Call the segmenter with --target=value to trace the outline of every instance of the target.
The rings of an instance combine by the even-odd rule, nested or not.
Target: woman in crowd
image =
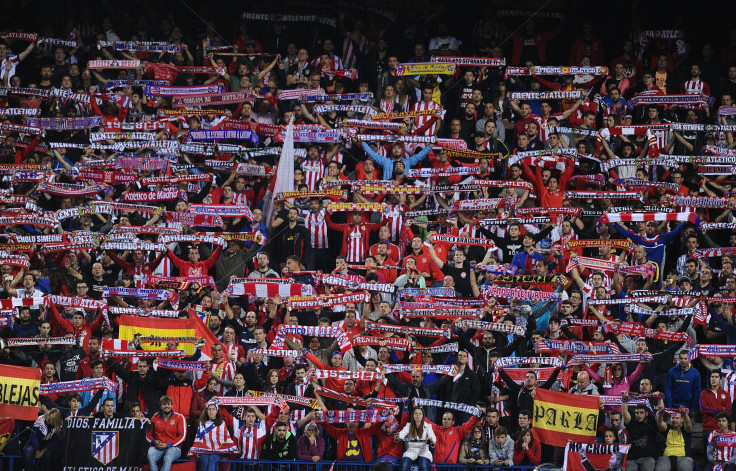
[[[412,412],[412,420],[399,432],[397,440],[404,440],[406,445],[401,464],[401,471],[409,471],[414,464],[418,465],[419,471],[430,471],[432,460],[432,453],[429,446],[434,446],[436,442],[436,437],[431,427],[425,421],[425,411],[420,407],[415,407]]]
[[[199,457],[200,471],[217,471],[219,462],[222,457],[227,454],[237,452],[237,447],[233,440],[223,419],[220,410],[216,403],[211,402],[207,406],[206,410],[200,416],[195,438],[193,445],[188,454],[191,457]]]
[[[60,432],[62,421],[62,417],[59,409],[53,408],[47,412],[37,420],[31,430],[31,436],[23,450],[23,463],[25,471],[33,471],[37,469],[41,471],[50,471],[56,468],[57,462],[57,452],[60,442]]]

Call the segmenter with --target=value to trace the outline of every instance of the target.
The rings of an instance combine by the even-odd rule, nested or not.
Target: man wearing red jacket
[[[329,228],[337,231],[342,232],[342,242],[340,255],[345,256],[348,263],[363,263],[368,252],[369,248],[369,241],[371,232],[376,231],[386,223],[385,220],[371,224],[362,223],[363,213],[356,211],[350,215],[351,224],[338,224],[333,222],[328,213],[325,218]]]
[[[453,464],[457,463],[458,454],[463,440],[477,422],[477,417],[473,416],[470,420],[459,427],[455,426],[455,422],[454,415],[450,412],[445,412],[442,417],[442,426],[437,425],[425,419],[426,422],[431,425],[437,440],[434,451],[433,459],[435,463]]]
[[[151,445],[148,451],[148,455],[149,467],[151,471],[170,471],[172,463],[181,456],[181,446],[185,439],[186,435],[186,418],[181,414],[173,411],[173,402],[171,397],[167,396],[162,396],[160,400],[160,411],[151,418],[152,427],[146,436]],[[162,466],[158,468],[158,461],[163,459]]]
[[[94,321],[89,324],[85,321],[83,312],[79,311],[73,313],[72,322],[62,318],[55,305],[50,305],[50,314],[52,323],[60,328],[63,333],[73,333],[79,340],[80,344],[88,355],[90,354],[88,343],[89,339],[94,331],[98,330],[102,324],[104,317],[100,312]]]
[[[193,277],[206,276],[210,269],[214,266],[222,251],[222,247],[218,245],[216,249],[208,259],[204,261],[200,261],[200,256],[199,249],[195,246],[189,247],[189,262],[185,261],[179,258],[169,248],[167,254],[169,258],[179,271],[181,276],[186,277]]]
[[[359,422],[350,422],[346,424],[346,428],[337,428],[325,421],[321,425],[328,435],[337,441],[337,461],[360,461],[373,462],[372,447],[370,437],[378,432],[383,424],[378,422],[367,428],[359,427]],[[347,411],[354,410],[348,407]]]
[[[160,253],[153,261],[147,261],[146,252],[142,250],[134,250],[132,253],[132,263],[126,261],[112,251],[105,251],[115,264],[116,264],[126,272],[134,276],[137,285],[143,283],[141,278],[149,276],[153,274],[153,270],[159,265],[165,254],[164,252]]]
[[[729,392],[721,388],[721,374],[719,370],[711,370],[709,378],[709,388],[705,389],[701,392],[700,405],[701,412],[703,416],[703,422],[702,424],[704,433],[714,431],[718,429],[718,423],[716,417],[720,412],[725,412],[731,415],[732,405],[732,401]]]

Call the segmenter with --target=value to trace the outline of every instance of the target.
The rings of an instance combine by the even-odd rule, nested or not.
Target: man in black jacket
[[[428,385],[423,384],[424,374],[418,370],[414,370],[411,374],[411,384],[407,385],[399,380],[396,373],[387,374],[386,378],[397,397],[407,397],[408,404],[412,404],[415,397],[427,399],[432,399],[432,396],[442,390],[451,381],[452,376],[448,375],[444,375],[438,380]],[[435,407],[427,407],[427,418],[432,422],[437,423],[437,411]]]
[[[511,416],[515,418],[521,410],[534,411],[534,397],[537,388],[548,389],[555,383],[560,371],[559,366],[542,385],[538,385],[537,380],[537,375],[535,371],[527,371],[523,385],[518,384],[501,368],[497,369],[500,375],[509,391],[510,398],[509,403],[512,407]]]
[[[274,236],[272,246],[273,255],[271,258],[271,266],[279,273],[281,269],[280,264],[285,263],[287,256],[294,255],[300,258],[301,263],[307,263],[312,249],[311,244],[311,236],[309,230],[304,226],[298,224],[299,214],[298,208],[291,208],[288,213],[288,220],[286,226]]]
[[[267,436],[263,443],[262,458],[269,460],[292,460],[296,459],[296,440],[295,436],[288,432],[286,423],[282,422],[277,422],[273,433]]]
[[[131,371],[112,360],[108,358],[108,365],[113,371],[127,383],[127,389],[125,399],[126,409],[130,403],[138,401],[141,395],[143,399],[141,405],[141,409],[149,418],[160,410],[159,401],[167,386],[166,378],[158,372],[150,369],[151,360],[147,358],[142,358],[138,360],[136,372]]]
[[[446,388],[446,396],[448,401],[464,404],[474,405],[480,397],[480,385],[477,374],[468,366],[469,354],[465,349],[458,352],[455,364],[458,368],[458,374],[453,377]],[[471,414],[461,411],[454,411],[457,418],[456,423],[462,424],[470,420]]]

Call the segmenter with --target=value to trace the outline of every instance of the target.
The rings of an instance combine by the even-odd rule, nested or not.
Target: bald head
[[[578,386],[579,384],[579,389],[583,389],[587,387],[590,383],[590,376],[587,372],[583,371],[579,373],[578,372],[577,378]]]

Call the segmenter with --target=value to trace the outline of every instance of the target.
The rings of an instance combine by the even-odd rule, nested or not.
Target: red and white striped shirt
[[[720,433],[716,430],[711,432],[708,438],[708,447],[712,447],[713,451],[714,461],[727,462],[731,460],[734,451],[733,447],[725,446],[715,446],[716,437]]]
[[[240,458],[250,459],[254,460],[259,459],[262,443],[267,434],[265,424],[263,420],[250,427],[244,426],[236,433],[240,452]]]
[[[682,91],[686,94],[704,94],[710,96],[711,93],[709,85],[705,82],[699,79],[697,80],[689,80],[684,82],[682,86]]]
[[[231,382],[235,375],[235,369],[232,362],[228,360],[223,360],[218,363],[212,363],[209,368],[207,376],[213,376]],[[218,396],[224,396],[227,389],[224,385],[220,384],[217,387]]]
[[[403,219],[403,212],[409,211],[408,205],[389,205],[385,214],[386,219],[387,217],[387,226],[389,227],[391,235],[391,241],[395,243],[397,242],[402,232],[404,220]]]
[[[428,103],[423,101],[423,100],[413,105],[413,111],[437,110],[440,109],[440,104],[432,100]],[[433,117],[429,116],[420,116],[415,118],[415,128],[420,128],[426,124]],[[425,130],[423,134],[425,136],[434,136],[434,129],[431,125],[429,129]]]
[[[386,113],[390,113],[394,112],[394,107],[396,103],[398,103],[397,97],[392,100],[382,99],[381,98],[379,106],[382,111]]]
[[[549,127],[547,123],[549,119],[554,118],[561,122],[563,118],[562,112],[557,114],[552,114],[546,117],[539,115],[531,115],[531,118],[537,123],[539,131],[539,137],[542,142],[546,142],[548,138]]]
[[[328,249],[327,229],[327,225],[325,221],[326,209],[322,208],[319,212],[315,213],[308,211],[302,211],[302,216],[304,219],[304,225],[310,230],[312,249]]]
[[[316,190],[318,182],[325,174],[324,158],[321,158],[316,161],[307,160],[303,161],[301,165],[304,174],[305,184],[309,186],[309,190]]]
[[[292,414],[286,425],[287,425],[287,431],[293,435],[296,435],[297,431],[297,421],[293,419],[293,414]],[[274,422],[269,433],[273,434],[275,431],[276,424],[279,422]]]
[[[333,55],[331,59],[331,70],[341,70],[345,69],[342,59],[338,55]],[[312,61],[312,67],[319,68],[321,61],[321,55]]]
[[[505,408],[504,401],[500,401],[492,404],[498,412],[499,417],[510,417],[510,411]],[[501,397],[503,394],[501,390],[493,383],[491,386],[491,392],[490,396],[495,398],[496,397]]]
[[[358,62],[357,53],[365,53],[368,43],[366,36],[362,35],[356,40],[351,39],[351,33],[347,33],[346,37],[343,44],[343,63],[346,68],[355,68]]]
[[[359,226],[354,226],[351,231],[348,237],[347,258],[347,263],[363,263],[367,247],[367,240],[365,240]]]
[[[232,204],[233,204],[251,207],[251,202],[248,197],[248,191],[244,191],[242,192],[234,192],[232,198]]]

